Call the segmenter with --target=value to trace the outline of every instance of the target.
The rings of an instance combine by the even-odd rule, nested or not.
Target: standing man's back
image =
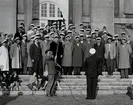
[[[98,69],[100,61],[100,58],[97,56],[96,51],[94,48],[92,48],[88,51],[90,52],[91,56],[86,59],[84,65],[84,69],[86,72],[86,77],[87,81],[86,79],[87,83],[87,98],[85,99],[95,99],[96,97],[96,89],[97,85],[98,73]]]

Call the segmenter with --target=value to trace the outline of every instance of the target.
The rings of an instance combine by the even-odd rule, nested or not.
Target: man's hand
[[[55,62],[57,60],[57,56],[55,56]]]

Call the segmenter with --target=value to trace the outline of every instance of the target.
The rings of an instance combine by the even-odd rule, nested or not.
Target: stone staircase
[[[100,75],[98,79],[97,94],[107,94],[105,95],[112,94],[126,94],[127,90],[127,87],[130,86],[131,81],[133,77],[131,74],[128,79],[120,79],[120,76],[119,72],[113,72],[115,73],[111,76],[108,76],[106,72],[105,71],[101,77]],[[86,76],[84,75],[77,76],[73,75],[62,75],[62,78],[60,83],[62,90],[57,89],[57,95],[86,95]],[[30,90],[27,86],[30,76],[28,75],[20,75],[20,79],[21,78],[23,82],[22,83],[22,87],[21,91],[22,91],[24,95],[44,95],[47,93],[44,91],[40,90],[35,92],[34,90],[34,92]],[[15,91],[11,91],[10,94],[11,95],[15,95],[19,92]],[[1,95],[3,93],[1,92],[0,92]]]

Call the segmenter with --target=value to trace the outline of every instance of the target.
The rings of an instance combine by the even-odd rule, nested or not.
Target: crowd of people
[[[0,65],[1,73],[0,80],[6,83],[6,89],[15,81],[19,83],[19,74],[27,74],[31,75],[35,74],[38,79],[44,77],[43,75],[46,70],[48,70],[48,75],[56,75],[55,69],[60,68],[60,75],[81,75],[81,71],[84,71],[84,63],[86,59],[92,55],[88,53],[91,48],[95,48],[99,58],[100,58],[100,63],[98,69],[98,74],[101,75],[103,71],[107,71],[109,75],[113,75],[113,72],[116,71],[120,72],[122,78],[128,78],[128,74],[133,75],[133,56],[132,51],[133,47],[133,43],[130,39],[130,35],[125,32],[121,32],[121,35],[109,33],[105,26],[101,30],[97,27],[93,32],[90,26],[85,27],[83,23],[78,26],[80,27],[79,32],[76,32],[76,28],[74,24],[69,24],[67,28],[65,24],[61,24],[61,29],[57,29],[57,23],[55,22],[50,26],[48,25],[44,28],[37,26],[33,24],[30,25],[30,28],[26,33],[24,24],[21,24],[17,31],[15,35],[1,33],[0,46]],[[51,86],[53,84],[55,77],[48,77],[53,81],[47,86]],[[11,78],[10,80],[7,78]]]

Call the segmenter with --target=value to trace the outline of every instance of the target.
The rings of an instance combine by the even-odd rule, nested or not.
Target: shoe
[[[92,99],[87,97],[86,97],[86,99]]]
[[[125,77],[120,77],[120,79],[123,79]]]

